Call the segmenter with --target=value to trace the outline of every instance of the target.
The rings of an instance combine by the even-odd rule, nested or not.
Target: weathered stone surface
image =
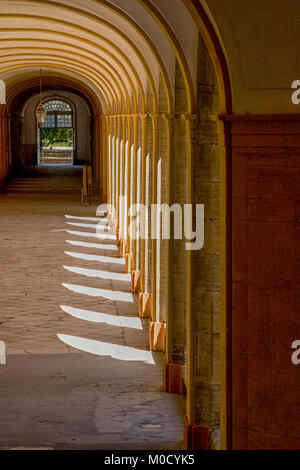
[[[205,205],[205,240],[203,249],[196,253],[196,285],[195,294],[196,316],[195,340],[196,346],[196,396],[197,424],[210,427],[219,427],[219,394],[220,372],[220,351],[219,336],[220,314],[220,161],[216,123],[209,117],[218,112],[218,96],[217,83],[213,67],[203,40],[199,37],[198,93],[198,110],[197,114],[195,178],[196,182],[196,203]]]

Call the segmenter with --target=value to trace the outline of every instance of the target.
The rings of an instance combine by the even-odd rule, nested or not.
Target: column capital
[[[162,116],[165,120],[170,121],[174,120],[175,118],[175,114],[173,113],[174,114],[169,114],[165,113],[167,114],[162,114]]]
[[[182,119],[184,119],[189,122],[193,122],[196,121],[197,117],[197,114],[193,114],[183,113],[181,115]]]

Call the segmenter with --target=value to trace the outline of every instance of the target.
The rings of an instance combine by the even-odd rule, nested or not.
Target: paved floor
[[[124,272],[124,261],[120,258],[113,233],[98,227],[103,239],[96,237],[96,206],[81,207],[79,193],[60,194],[59,181],[55,183],[56,192],[48,193],[30,188],[36,188],[37,183],[26,179],[24,191],[14,190],[15,181],[7,193],[0,195],[0,240],[1,284],[0,339],[6,343],[6,365],[0,365],[0,448],[31,447],[61,449],[160,449],[181,448],[183,436],[183,402],[181,397],[162,393],[162,354],[147,351],[147,320],[140,320],[137,315],[137,297],[130,293],[130,279]]]

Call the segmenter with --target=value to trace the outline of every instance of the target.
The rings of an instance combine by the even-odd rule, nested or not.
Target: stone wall
[[[203,249],[196,253],[196,289],[195,294],[196,322],[195,326],[196,334],[195,348],[196,352],[196,419],[198,425],[206,426],[212,429],[219,427],[220,418],[219,413],[220,405],[219,401],[220,379],[219,362],[220,358],[219,335],[220,295],[220,248],[219,244],[220,218],[220,169],[218,139],[216,123],[212,118],[218,111],[218,94],[217,83],[213,65],[208,54],[205,44],[200,35],[199,44],[197,103],[196,153],[195,169],[196,203],[205,205],[205,241]]]

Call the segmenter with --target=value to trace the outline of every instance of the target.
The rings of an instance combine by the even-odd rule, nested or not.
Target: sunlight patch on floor
[[[156,365],[151,351],[147,351],[125,346],[119,345],[83,338],[61,334],[57,334],[57,336],[61,341],[70,346],[76,349],[100,356],[110,356],[111,358],[123,361],[128,361],[143,362],[152,365]]]
[[[62,286],[71,291],[75,293],[81,294],[93,297],[102,297],[108,300],[116,301],[120,301],[124,302],[133,303],[134,301],[133,294],[129,293],[117,291],[113,291],[102,289],[93,288],[85,286],[76,285],[63,283]]]
[[[82,242],[67,240],[66,239],[66,243],[68,243],[74,246],[88,248],[98,249],[112,251],[118,251],[118,247],[115,245],[106,245],[94,243]],[[119,264],[125,264],[125,260],[121,258],[122,263],[120,262]],[[119,258],[111,258],[116,260]]]
[[[107,225],[97,224],[75,223],[77,222],[66,222],[67,225],[69,225],[82,228],[89,228],[106,231],[108,232],[112,232],[112,231],[111,227]]]
[[[82,237],[86,237],[97,238],[103,240],[115,240],[117,239],[116,235],[114,235],[98,233],[85,232],[73,231],[66,230],[66,231],[68,234]]]
[[[139,317],[130,317],[118,316],[96,312],[62,305],[59,307],[66,313],[78,319],[88,321],[95,323],[104,323],[111,326],[115,326],[129,328],[138,330],[142,330],[143,328],[141,320]]]
[[[102,222],[107,223],[108,221],[108,219],[107,218],[97,217],[82,217],[67,215],[65,215],[65,218],[70,219],[80,220],[84,221],[89,221]]]
[[[78,267],[63,266],[63,268],[71,272],[88,277],[94,278],[98,278],[110,280],[115,280],[127,282],[131,282],[131,274],[115,273],[107,271],[98,270],[82,268]]]

